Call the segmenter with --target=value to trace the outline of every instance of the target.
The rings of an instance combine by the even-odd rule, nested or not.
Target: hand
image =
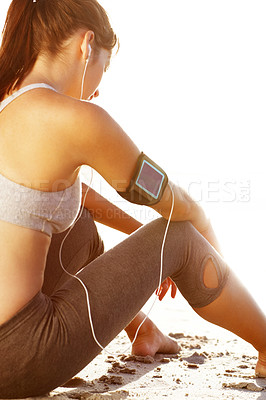
[[[177,288],[175,283],[172,281],[170,277],[167,277],[163,283],[161,285],[156,291],[155,293],[158,297],[160,301],[163,299],[167,292],[171,285],[171,297],[174,298],[175,298],[177,292]]]

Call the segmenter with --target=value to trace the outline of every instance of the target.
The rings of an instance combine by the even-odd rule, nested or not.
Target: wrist
[[[211,225],[210,219],[207,217],[204,211],[201,206],[200,207],[197,203],[193,203],[192,210],[191,215],[192,213],[192,219],[191,217],[190,221],[193,225],[201,234],[207,231]]]
[[[217,250],[220,255],[222,255],[221,248],[215,233],[212,226],[210,219],[207,219],[206,217],[205,223],[205,227],[203,224],[199,231],[200,234]]]

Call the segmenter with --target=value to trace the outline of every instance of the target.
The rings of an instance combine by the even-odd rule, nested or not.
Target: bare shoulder
[[[26,173],[32,178],[32,165],[34,165],[34,175],[38,177],[43,175],[54,177],[71,176],[82,165],[89,165],[117,190],[123,191],[128,185],[132,176],[140,151],[136,145],[113,118],[103,109],[95,104],[78,100],[61,94],[52,90],[38,89],[26,93],[8,106],[2,118],[1,125],[1,142],[5,150],[5,160],[15,159],[17,165],[23,165],[24,176]]]
[[[81,165],[89,165],[98,171],[112,186],[117,187],[115,182],[125,181],[127,183],[134,168],[139,152],[138,148],[121,127],[104,109],[92,103],[80,101],[57,93],[49,93],[49,102],[45,106],[45,100],[42,100],[46,109],[44,112],[45,118],[44,124],[48,124],[55,137],[51,138],[52,141],[57,141],[63,144],[62,149],[73,164],[74,169]],[[40,112],[40,108],[35,112]]]
[[[23,148],[23,160],[27,154],[33,159],[35,153],[36,154],[38,165],[49,165],[51,171],[56,170],[58,174],[68,174],[82,165],[89,165],[101,174],[105,180],[111,184],[114,188],[122,190],[127,186],[134,170],[138,156],[140,152],[138,148],[117,122],[102,108],[92,103],[81,101],[47,89],[40,89],[26,94],[13,112],[19,110],[16,114],[17,122],[23,121],[23,140],[19,141]],[[44,161],[39,161],[41,156]]]

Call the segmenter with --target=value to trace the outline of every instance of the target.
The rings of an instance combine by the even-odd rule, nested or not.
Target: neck
[[[58,57],[53,59],[40,56],[37,60],[31,72],[24,80],[21,87],[34,83],[45,83],[51,86],[61,93],[67,95],[74,97],[79,98],[80,92],[81,81],[82,73],[82,67],[80,63],[74,62],[67,64],[62,60]]]

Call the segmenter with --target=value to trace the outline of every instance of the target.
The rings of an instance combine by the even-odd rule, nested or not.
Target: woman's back
[[[60,143],[57,133],[58,125],[48,121],[56,121],[56,108],[50,98],[56,94],[50,90],[38,88],[22,95],[10,103],[0,114],[0,185],[5,186],[5,192],[1,186],[2,200],[12,204],[6,204],[6,214],[2,209],[0,213],[0,272],[1,276],[0,285],[0,325],[8,320],[34,296],[42,287],[46,258],[51,239],[47,229],[30,229],[28,222],[24,223],[26,218],[30,219],[36,212],[45,212],[52,205],[55,211],[61,200],[66,204],[67,200],[73,203],[73,189],[78,192],[80,184],[76,181],[79,170],[71,166],[71,158],[65,156],[64,143]],[[32,215],[22,216],[23,203],[28,203],[32,195],[37,196],[38,210],[29,209]],[[71,222],[75,217],[75,211],[79,205],[80,198],[77,192],[74,210],[70,218]],[[45,196],[45,202],[40,203]],[[46,192],[58,192],[53,194]]]

